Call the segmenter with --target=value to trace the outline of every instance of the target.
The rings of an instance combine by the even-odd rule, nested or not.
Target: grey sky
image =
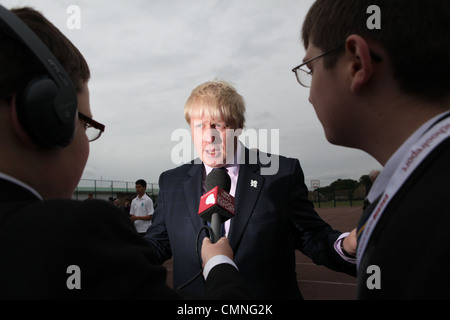
[[[356,179],[381,165],[361,151],[331,145],[326,140],[321,126],[308,99],[308,91],[297,83],[291,69],[302,61],[305,52],[300,41],[300,31],[304,16],[313,2],[309,0],[118,0],[63,1],[59,0],[2,0],[2,4],[8,8],[29,5],[40,11],[62,31],[81,51],[90,65],[92,76],[90,83],[91,107],[95,119],[106,125],[105,135],[91,144],[91,155],[82,178],[133,181],[142,178],[156,183],[161,172],[176,166],[171,159],[171,151],[178,142],[170,140],[172,133],[178,128],[189,129],[183,117],[184,104],[192,89],[203,82],[217,78],[231,82],[244,97],[247,104],[246,127],[254,129],[279,129],[279,154],[300,159],[308,187],[311,179],[318,179],[324,187],[338,178]],[[68,29],[67,22],[71,14],[66,12],[70,4],[80,7],[80,29]]]

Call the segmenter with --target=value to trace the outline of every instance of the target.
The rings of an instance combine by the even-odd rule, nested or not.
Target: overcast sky
[[[193,88],[203,82],[217,78],[231,82],[246,101],[246,128],[258,132],[279,133],[279,140],[273,150],[266,150],[262,144],[257,145],[264,151],[275,151],[283,155],[299,159],[305,174],[306,185],[310,187],[310,180],[319,180],[322,187],[339,178],[357,180],[362,175],[381,167],[377,161],[361,151],[331,145],[325,138],[323,130],[308,99],[309,91],[298,84],[291,69],[302,61],[305,52],[300,40],[301,24],[313,0],[91,0],[87,1],[35,0],[0,0],[6,8],[29,5],[40,11],[66,35],[80,50],[90,66],[92,77],[90,81],[91,107],[94,119],[106,125],[105,133],[100,139],[92,143],[90,157],[82,178],[93,179],[132,181],[143,178],[150,182],[157,182],[161,172],[178,166],[171,151],[180,146],[181,140],[171,141],[172,134],[190,130],[183,116],[184,104]],[[72,5],[78,6],[80,19],[76,21]]]

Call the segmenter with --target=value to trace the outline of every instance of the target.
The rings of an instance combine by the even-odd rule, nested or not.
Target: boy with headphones
[[[0,5],[0,252],[2,261],[0,265],[0,299],[37,299],[136,298],[177,299],[184,296],[166,286],[166,270],[153,262],[154,252],[136,232],[132,223],[116,208],[104,201],[78,202],[70,199],[80,179],[89,155],[89,142],[98,139],[105,126],[93,120],[89,102],[88,81],[90,77],[89,67],[80,52],[62,33],[38,12],[29,8],[8,10]],[[246,297],[246,291],[235,268],[229,264],[216,265],[209,275],[206,295],[210,298]],[[232,252],[226,240],[222,240],[213,245],[205,240],[202,253],[204,263],[218,254],[232,258]],[[231,281],[227,290],[216,290]]]

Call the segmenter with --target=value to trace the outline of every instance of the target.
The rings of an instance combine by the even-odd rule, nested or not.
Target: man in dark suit
[[[160,177],[160,191],[152,225],[144,237],[156,248],[161,262],[173,257],[175,287],[189,280],[200,267],[197,261],[195,251],[196,235],[205,223],[198,214],[200,196],[205,192],[205,177],[215,168],[226,168],[231,180],[231,194],[235,196],[235,217],[225,224],[225,231],[235,256],[235,262],[244,278],[248,281],[255,297],[261,299],[290,299],[301,298],[295,270],[295,250],[299,249],[319,264],[351,274],[355,272],[355,266],[341,249],[341,244],[346,235],[334,230],[318,216],[308,198],[303,173],[298,160],[247,149],[237,141],[240,130],[244,127],[245,105],[243,99],[230,84],[223,81],[209,81],[194,89],[185,106],[185,118],[190,125],[194,145],[200,158],[189,163],[163,173]],[[203,284],[200,279],[185,288],[193,293],[201,294]],[[350,253],[357,249],[349,242],[346,250]]]
[[[89,154],[89,143],[99,138],[105,127],[92,119],[87,82],[90,76],[88,65],[81,54],[63,34],[38,12],[29,8],[15,9],[12,13],[0,6],[0,148],[1,152],[0,160],[0,299],[116,299],[120,298],[173,299],[191,297],[168,287],[166,283],[166,269],[155,263],[155,253],[136,232],[133,224],[122,212],[107,202],[94,200],[81,202],[70,200],[81,176]],[[205,297],[225,299],[238,297],[245,298],[250,296],[237,270],[232,264],[232,252],[227,240],[223,238],[214,245],[205,240],[202,250],[203,261],[211,270],[207,278]],[[48,126],[61,127],[59,120],[42,128],[41,124],[48,120],[41,114],[47,106],[59,105],[59,101],[46,102],[56,90],[39,90],[57,82],[64,78],[65,88],[78,99],[70,98],[63,106],[75,106],[75,121],[67,123],[69,132],[68,139],[60,140],[62,132],[48,134]],[[59,77],[41,77],[46,70],[33,56],[38,53],[46,56],[58,72]],[[19,36],[12,35],[14,29],[3,25],[4,21],[14,21],[15,28],[21,30]],[[19,89],[26,79],[33,79],[26,87],[34,89],[27,92]],[[20,37],[26,43],[32,43],[33,51],[23,46]],[[218,255],[225,263],[213,263]],[[28,32],[26,27],[14,14],[33,30]],[[45,39],[43,45],[39,39]],[[48,51],[50,47],[55,55]]]
[[[450,192],[450,62],[450,6],[447,0],[428,2],[417,0],[377,0],[316,0],[305,19],[302,35],[306,53],[303,64],[293,69],[300,84],[310,88],[310,100],[324,129],[326,137],[331,143],[363,150],[370,154],[384,166],[367,196],[368,205],[359,222],[357,255],[358,267],[357,299],[450,299],[450,238],[448,231],[450,224],[450,205],[448,199]]]

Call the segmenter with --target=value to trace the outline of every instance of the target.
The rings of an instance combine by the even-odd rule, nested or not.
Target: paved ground
[[[308,257],[297,251],[296,253],[297,275],[299,286],[305,300],[351,300],[355,298],[356,284],[356,279],[343,273],[335,272],[324,267],[315,265]],[[337,208],[315,208],[320,216],[335,229],[342,231],[351,231],[356,225],[362,212],[361,207],[339,207]],[[172,286],[172,259],[164,264],[168,270],[168,284]]]
[[[352,277],[348,275],[330,270],[322,266],[318,266],[312,263],[311,259],[305,256],[300,252],[296,251],[297,263],[297,277],[300,289],[305,300],[350,300],[354,299],[356,291],[356,278]],[[315,208],[320,216],[335,229],[343,232],[352,230],[356,225],[362,212],[362,207],[339,207],[337,208]]]

